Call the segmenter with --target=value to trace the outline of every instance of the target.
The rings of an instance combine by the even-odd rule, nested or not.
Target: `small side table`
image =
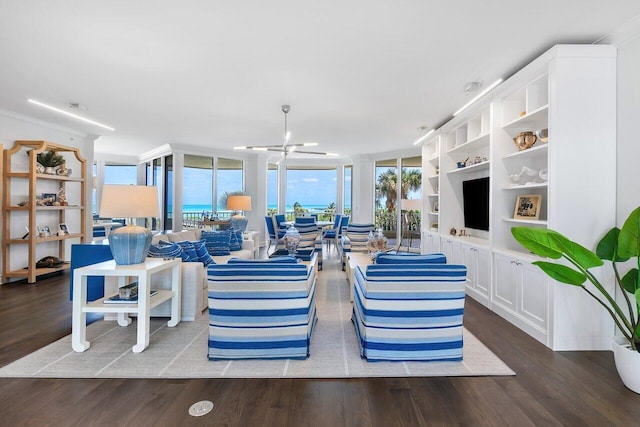
[[[128,313],[137,313],[137,343],[131,348],[134,353],[141,353],[149,345],[150,321],[150,309],[166,301],[171,299],[171,317],[166,326],[174,327],[180,322],[181,314],[181,276],[180,271],[181,259],[164,260],[160,258],[147,258],[144,263],[128,265],[119,265],[112,260],[74,269],[74,277],[72,325],[72,347],[75,352],[83,352],[89,348],[90,344],[86,339],[86,312],[118,313],[118,325],[127,327],[131,322]],[[87,303],[87,280],[88,276],[114,276],[119,278],[119,287],[126,285],[125,280],[130,276],[136,277],[138,282],[138,302],[129,304],[104,304],[105,300],[113,295],[109,295],[101,299]],[[171,268],[172,274],[172,290],[158,290],[154,296],[150,296],[150,278],[152,274]]]
[[[253,240],[254,248],[254,259],[260,258],[259,257],[260,248],[259,245],[259,233],[256,231],[245,231],[243,234],[243,240]]]

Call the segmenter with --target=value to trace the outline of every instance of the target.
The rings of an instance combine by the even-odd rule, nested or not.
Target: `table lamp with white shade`
[[[110,249],[117,264],[126,265],[143,263],[147,257],[152,237],[151,231],[144,227],[134,225],[133,218],[154,218],[159,216],[159,208],[158,189],[154,186],[122,185],[103,185],[102,194],[99,213],[101,217],[122,218],[128,219],[128,224],[124,227],[117,228],[110,233],[108,237]]]
[[[251,196],[243,195],[229,195],[227,199],[227,209],[236,212],[247,212],[251,211]],[[233,215],[231,219],[234,229],[244,232],[246,229],[248,221],[246,217],[240,213],[236,213],[238,214]]]

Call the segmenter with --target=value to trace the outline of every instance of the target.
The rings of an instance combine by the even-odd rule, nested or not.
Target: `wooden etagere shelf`
[[[2,197],[3,218],[2,222],[3,238],[3,278],[26,278],[29,283],[35,282],[38,276],[69,269],[69,262],[50,268],[36,268],[37,260],[45,256],[54,256],[66,261],[66,242],[70,239],[87,242],[86,229],[86,160],[82,157],[78,148],[70,147],[47,141],[15,141],[13,147],[3,151],[2,172],[4,193]],[[37,155],[50,150],[64,157],[66,166],[74,172],[70,176],[41,173],[38,167]],[[59,196],[62,192],[66,195],[68,205],[38,205],[41,194],[52,194]],[[58,234],[58,224],[66,224],[73,232],[66,234]],[[39,235],[38,228],[47,225],[51,233],[47,235]]]

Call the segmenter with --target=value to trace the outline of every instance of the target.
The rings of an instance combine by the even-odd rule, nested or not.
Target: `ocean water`
[[[211,205],[183,205],[183,213],[188,213],[195,212],[200,213],[204,211],[207,212],[211,212],[212,208]],[[328,205],[303,205],[303,209],[304,208],[312,212],[317,211],[324,212]],[[292,211],[294,210],[292,205],[287,205],[286,210],[288,211]],[[269,205],[267,209],[277,209],[277,205]],[[168,210],[172,212],[173,211],[172,206],[168,206]],[[225,210],[218,210],[221,212],[225,212]],[[348,205],[347,208],[351,208]]]

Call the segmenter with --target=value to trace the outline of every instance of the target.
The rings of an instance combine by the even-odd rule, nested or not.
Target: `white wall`
[[[20,116],[6,111],[0,111],[0,140],[6,149],[11,148],[15,140],[44,140],[68,146],[79,148],[82,156],[87,160],[87,176],[92,177],[93,149],[93,143],[98,135],[89,135],[72,129],[66,128]],[[17,268],[21,265],[26,266],[27,262],[26,244],[24,247],[14,245],[11,249],[11,268]],[[87,228],[84,233],[91,233],[91,211],[90,207],[85,211]],[[36,258],[43,257],[52,253],[46,253],[48,244],[43,244],[38,247]],[[86,201],[91,202],[91,187],[90,182],[87,188]],[[70,245],[73,241],[67,241],[66,255],[70,257]],[[0,256],[0,270],[6,261]]]
[[[640,17],[637,17],[607,37],[601,42],[613,44],[618,48],[617,83],[617,170],[610,173],[616,173],[617,183],[617,222],[620,227],[631,211],[640,205],[640,137],[638,131],[638,119],[640,115]],[[603,141],[603,148],[607,146],[607,141]]]

